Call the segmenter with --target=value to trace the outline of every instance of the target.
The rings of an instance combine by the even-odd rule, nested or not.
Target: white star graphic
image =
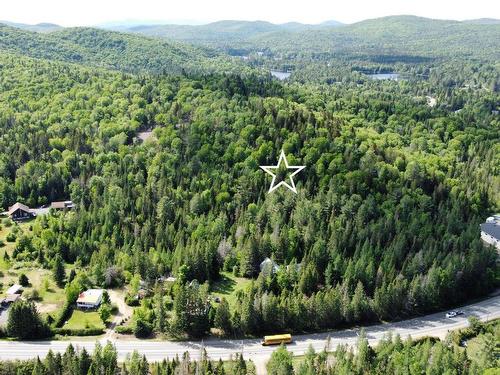
[[[269,193],[273,191],[283,184],[297,195],[297,191],[294,182],[293,177],[306,167],[304,166],[289,166],[284,152],[282,149],[281,151],[278,163],[276,166],[260,166],[260,168],[273,177],[272,182],[270,188],[268,192]],[[271,171],[274,170],[278,170],[283,160],[287,169],[295,170],[289,177],[291,184],[289,184],[285,181],[281,181],[275,185],[276,179],[276,174]]]

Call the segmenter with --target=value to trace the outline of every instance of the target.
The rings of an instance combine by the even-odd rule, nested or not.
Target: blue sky
[[[391,15],[408,14],[432,18],[461,20],[477,18],[500,18],[500,1],[488,0],[467,1],[463,0],[342,0],[250,0],[246,1],[234,0],[144,0],[138,1],[122,0],[17,0],[15,1],[2,1],[0,19],[17,22],[29,23],[50,22],[66,26],[81,26],[95,25],[113,21],[133,20],[152,21],[159,23],[205,23],[224,19],[247,20],[264,20],[276,23],[295,21],[307,23],[317,23],[332,19],[347,23],[356,22],[365,19]]]

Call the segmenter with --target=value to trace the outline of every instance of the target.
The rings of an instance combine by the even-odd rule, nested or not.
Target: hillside
[[[8,21],[0,20],[0,24],[5,24],[5,25],[13,27],[30,31],[39,32],[49,32],[57,30],[62,28],[63,27],[56,24],[48,23],[29,24],[12,22]]]
[[[478,24],[500,24],[500,19],[488,18],[479,18],[481,19],[476,19],[462,21],[465,23]]]
[[[131,72],[149,71],[154,72],[180,73],[183,69],[197,71],[200,67],[207,68],[210,64],[209,59],[217,57],[217,54],[204,48],[188,46],[176,42],[153,39],[142,36],[121,33],[90,28],[67,28],[49,33],[37,33],[8,26],[0,25],[0,50],[11,53],[21,54],[31,57],[70,62],[86,65],[121,70]]]
[[[394,55],[409,55],[433,58],[451,56],[455,57],[464,56],[494,60],[499,58],[500,25],[494,20],[451,21],[430,19],[412,16],[392,16],[368,20],[344,26],[332,20],[318,25],[308,25],[297,23],[290,23],[278,25],[260,21],[251,22],[245,21],[222,21],[200,26],[174,25],[137,26],[125,30],[130,32],[176,40],[219,48],[231,53],[235,51],[246,54],[258,51],[263,51],[272,56],[286,57],[307,56],[317,58],[331,57],[337,55],[369,56],[389,54]]]
[[[364,21],[343,27],[318,30],[309,30],[298,33],[282,32],[264,36],[251,38],[250,43],[257,48],[265,48],[274,53],[283,53],[287,54],[302,53],[313,55],[347,53],[355,55],[416,55],[434,58],[446,56],[455,58],[466,56],[476,58],[480,57],[499,60],[500,56],[500,25],[494,24],[475,24],[452,21],[434,20],[411,16],[395,16]]]
[[[487,293],[498,286],[496,252],[480,243],[478,226],[487,212],[497,212],[499,149],[498,120],[491,111],[499,96],[490,91],[432,87],[440,104],[431,108],[421,95],[430,91],[428,80],[409,85],[369,81],[362,83],[324,86],[286,85],[269,78],[220,75],[201,76],[136,75],[0,54],[0,211],[19,201],[35,208],[57,200],[72,199],[77,210],[39,216],[29,223],[25,234],[7,219],[2,221],[7,246],[0,250],[5,270],[27,272],[33,268],[61,269],[53,277],[59,288],[79,292],[90,287],[127,287],[126,301],[132,303],[142,280],[156,286],[158,278],[172,274],[178,279],[171,293],[154,287],[128,323],[140,338],[152,333],[199,337],[218,327],[229,337],[284,332],[316,331],[394,319],[440,310]],[[282,149],[291,164],[306,166],[295,179],[298,195],[282,188],[268,194],[271,179],[258,166],[275,164]],[[208,298],[223,296],[222,275],[236,276],[248,285],[213,307]],[[55,40],[87,50],[90,38],[84,31],[78,38],[69,30],[58,33]],[[103,45],[103,51],[128,50],[116,38],[114,46]],[[446,102],[460,102],[463,109],[459,114],[447,109]],[[138,133],[153,128],[151,139],[141,142]],[[57,322],[67,321],[63,307],[53,314]],[[453,72],[444,72],[436,78],[445,82],[456,77]],[[277,271],[263,263],[267,256],[277,264]],[[216,312],[224,313],[225,321],[209,318]]]

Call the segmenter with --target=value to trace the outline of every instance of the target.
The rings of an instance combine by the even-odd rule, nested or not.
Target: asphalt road
[[[237,340],[224,340],[212,339],[199,342],[180,342],[127,339],[111,339],[118,352],[118,359],[123,360],[135,350],[145,355],[150,362],[158,361],[180,355],[189,350],[192,359],[199,358],[201,348],[205,348],[210,358],[216,361],[220,358],[224,360],[229,359],[231,355],[243,352],[245,358],[263,364],[277,347],[262,347],[259,339]],[[429,336],[444,338],[448,331],[467,327],[467,316],[474,315],[484,321],[500,318],[500,295],[460,308],[465,314],[448,320],[443,312],[394,323],[381,324],[365,327],[365,331],[370,344],[376,344],[387,332],[398,333],[403,339],[410,335],[414,338]],[[49,350],[63,352],[71,342],[75,347],[85,348],[91,352],[96,341],[71,340],[71,341],[0,341],[0,360],[23,359],[45,356]],[[338,331],[294,336],[294,342],[288,345],[288,350],[297,355],[301,355],[305,353],[310,345],[317,351],[323,350],[330,341],[329,349],[333,350],[340,344],[352,345],[356,343],[359,328]],[[99,341],[105,345],[106,337]]]

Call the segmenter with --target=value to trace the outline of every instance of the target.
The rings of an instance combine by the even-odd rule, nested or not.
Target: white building
[[[487,218],[485,223],[480,224],[481,232],[481,236],[482,240],[488,244],[493,246],[500,251],[500,213],[491,217]]]
[[[104,290],[102,289],[90,289],[86,291],[81,293],[80,294],[76,302],[78,308],[85,309],[95,309],[99,307],[101,303],[103,298]]]
[[[22,286],[18,284],[14,284],[6,291],[6,295],[10,295],[21,294],[23,290],[23,288]]]
[[[279,266],[272,260],[268,257],[266,257],[260,264],[260,270],[261,272],[269,267],[269,269],[271,269],[273,273],[277,272],[279,270]]]

